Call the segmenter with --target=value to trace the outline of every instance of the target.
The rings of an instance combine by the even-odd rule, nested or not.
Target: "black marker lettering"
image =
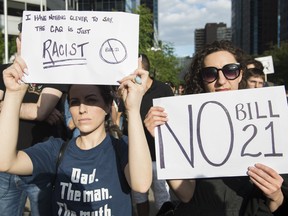
[[[26,17],[26,21],[31,20],[31,14],[27,14]]]

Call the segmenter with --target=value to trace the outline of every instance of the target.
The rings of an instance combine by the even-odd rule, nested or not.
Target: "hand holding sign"
[[[146,128],[154,138],[155,136],[155,128],[157,128],[157,127],[165,124],[168,120],[167,113],[166,114],[164,108],[158,106],[154,106],[152,107],[151,107],[145,117],[144,123]]]
[[[21,54],[21,43],[19,38],[16,39],[17,51],[17,55],[13,63],[13,64],[3,71],[3,78],[6,88],[6,93],[13,92],[22,92],[23,96],[26,91],[28,86],[29,85],[24,84],[25,80],[25,76],[24,78],[25,72],[27,75],[27,66],[24,60],[22,59]]]
[[[145,94],[146,90],[147,80],[149,73],[149,72],[143,69],[142,68],[142,62],[140,57],[138,60],[138,67],[134,72],[134,73],[125,77],[121,80],[119,81],[120,85],[118,90],[120,93],[125,104],[125,106],[127,110],[131,109],[131,108],[130,104],[134,104],[135,102],[139,105],[137,107],[133,107],[133,109],[136,108],[139,110],[141,105],[142,97]],[[134,80],[138,77],[141,81],[141,83],[138,83]]]

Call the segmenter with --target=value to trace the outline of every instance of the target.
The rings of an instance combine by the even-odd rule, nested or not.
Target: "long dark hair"
[[[243,51],[239,48],[235,47],[231,42],[226,40],[221,40],[223,41],[216,41],[212,43],[207,45],[200,51],[195,54],[192,59],[191,65],[190,65],[188,73],[185,75],[184,79],[186,83],[186,94],[204,93],[205,91],[203,82],[200,74],[201,70],[204,66],[204,60],[206,56],[215,52],[220,51],[226,51],[230,53],[235,57],[236,61],[242,65],[243,60],[245,55]]]
[[[122,133],[117,125],[115,125],[111,124],[110,118],[111,114],[111,109],[114,98],[114,91],[112,86],[106,85],[94,85],[97,86],[104,101],[108,109],[107,115],[105,117],[105,125],[106,131],[116,138],[120,138],[122,135]],[[72,85],[70,85],[68,89],[68,98],[67,96],[68,103],[69,105],[69,95]]]

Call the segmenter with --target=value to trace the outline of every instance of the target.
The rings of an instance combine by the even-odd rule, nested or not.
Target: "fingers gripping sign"
[[[166,114],[164,108],[158,106],[154,106],[150,108],[150,109],[146,115],[144,121],[145,126],[152,136],[155,137],[155,133],[154,132],[156,127],[157,127],[164,124],[168,121],[167,112]]]
[[[136,83],[141,85],[142,84],[142,80],[140,76],[138,75],[136,75],[135,80]],[[141,54],[138,60],[138,69],[142,69],[142,56]]]
[[[119,91],[121,94],[126,107],[126,109],[133,109],[134,107],[138,109],[139,108],[141,103],[142,97],[145,93],[146,89],[146,84],[148,76],[148,71],[143,70],[142,67],[142,62],[140,57],[138,60],[138,67],[134,72],[134,73],[125,77],[120,81]],[[137,80],[139,81],[136,81],[136,77],[138,77]]]

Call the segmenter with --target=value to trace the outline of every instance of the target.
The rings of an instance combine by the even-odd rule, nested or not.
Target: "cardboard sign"
[[[274,69],[273,60],[272,56],[264,56],[266,57],[262,57],[254,58],[257,60],[261,62],[264,68],[263,72],[265,73],[263,74],[272,74],[274,73]]]
[[[43,12],[27,11],[23,12],[22,47],[21,54],[28,67],[29,75],[25,78],[27,82],[32,83],[101,84],[109,84],[116,85],[118,80],[131,73],[137,68],[138,60],[139,16],[134,14],[121,12],[105,12],[83,11],[62,11],[47,11]]]
[[[153,100],[153,105],[160,106],[164,108],[169,120],[166,124],[155,129],[157,173],[159,179],[177,179],[234,176],[245,176],[248,168],[256,163],[262,163],[269,166],[274,169],[279,173],[288,173],[288,109],[284,86],[279,87],[270,87],[213,93],[209,93],[161,98]]]

